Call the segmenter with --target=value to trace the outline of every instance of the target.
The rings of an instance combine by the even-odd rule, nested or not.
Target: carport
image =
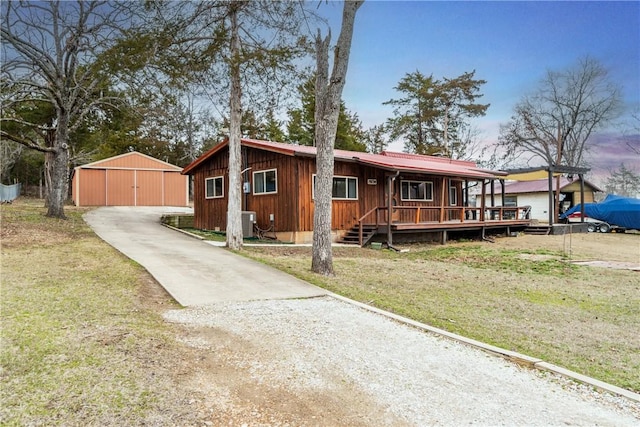
[[[182,168],[143,154],[138,152],[131,152],[80,166],[75,168],[72,181],[72,198],[76,206],[188,206],[188,177],[180,174]]]

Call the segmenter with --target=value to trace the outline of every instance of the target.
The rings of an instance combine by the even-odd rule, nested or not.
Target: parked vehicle
[[[584,203],[584,222],[588,223],[588,231],[594,232],[597,231],[605,233],[612,231],[624,232],[628,229],[640,230],[640,199],[629,198],[613,195],[608,195],[606,199],[599,203]],[[578,204],[563,214],[560,218],[569,222],[582,222],[581,210],[581,205]]]
[[[580,223],[582,222],[587,223],[587,230],[590,232],[599,232],[606,233],[615,229],[617,233],[618,232],[623,232],[627,229],[621,227],[613,226],[603,221],[594,218],[588,217],[586,214],[584,217],[584,221],[581,220],[582,216],[580,212],[576,212],[563,218],[569,223]]]

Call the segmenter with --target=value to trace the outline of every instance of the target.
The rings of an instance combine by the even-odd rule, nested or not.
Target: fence
[[[18,184],[8,185],[0,184],[0,201],[3,203],[10,202],[16,199],[20,195],[21,191],[21,185],[19,182]]]

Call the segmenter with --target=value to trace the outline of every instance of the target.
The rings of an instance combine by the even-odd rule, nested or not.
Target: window
[[[224,192],[223,175],[218,177],[208,178],[205,179],[205,198],[208,199],[216,198],[220,198],[224,197]]]
[[[433,183],[426,181],[401,181],[401,200],[408,200],[429,201],[433,201]]]
[[[351,177],[333,176],[332,194],[332,198],[340,200],[358,200],[358,194],[357,190],[358,186],[358,181],[356,177]],[[315,189],[316,175],[313,175],[313,193],[315,196]]]
[[[513,207],[517,207],[517,196],[505,196],[504,202],[503,204],[504,206]]]
[[[253,194],[272,194],[277,193],[277,169],[271,169],[273,170],[268,170],[256,172],[253,173]]]
[[[449,202],[450,206],[457,206],[457,188],[455,184],[451,183],[449,187]]]

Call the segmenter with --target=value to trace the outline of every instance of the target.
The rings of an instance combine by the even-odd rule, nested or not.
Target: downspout
[[[389,176],[388,194],[387,207],[388,205],[387,226],[387,244],[390,248],[393,245],[391,225],[392,221],[392,213],[393,205],[392,207],[393,195],[393,189],[396,178],[401,174],[399,170],[393,175]]]
[[[248,172],[250,168],[248,166],[248,155],[246,147],[241,147],[242,151],[242,160],[244,168],[241,173],[243,180],[242,184],[243,200],[243,211],[248,211],[248,194],[245,190],[245,183],[249,182],[248,176]]]

